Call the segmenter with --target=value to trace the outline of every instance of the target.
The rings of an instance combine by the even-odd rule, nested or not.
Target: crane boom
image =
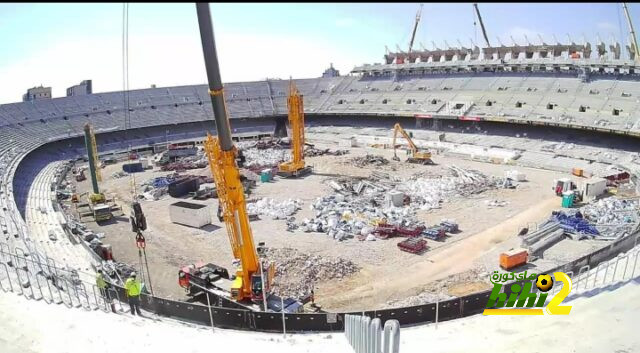
[[[231,138],[230,127],[225,105],[223,88],[220,73],[210,12],[208,3],[197,3],[196,6],[207,75],[216,126],[217,138],[209,134],[204,145],[223,211],[223,215],[234,257],[240,259],[241,267],[236,273],[236,278],[231,287],[231,295],[238,300],[253,298],[255,293],[261,291],[260,270],[260,265],[256,251],[247,213],[243,186],[240,179],[240,175],[235,159],[237,151]]]
[[[633,46],[634,56],[634,61],[639,62],[640,62],[640,59],[638,51],[638,47],[634,29],[633,26],[629,12],[628,7],[626,2],[623,2],[623,6],[628,24],[631,38],[631,45]]]
[[[412,34],[409,45],[408,52],[409,53],[411,53],[414,42],[417,29],[421,17],[422,7],[423,9],[423,4],[420,4],[420,7],[416,15],[416,17],[413,29]]]
[[[482,17],[481,17],[477,3],[474,3],[473,5],[477,15],[478,19],[480,23],[481,28],[487,47],[490,47],[490,45],[485,27],[483,23]]]

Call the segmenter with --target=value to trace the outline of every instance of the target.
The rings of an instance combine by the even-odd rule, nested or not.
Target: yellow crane
[[[397,156],[396,152],[398,145],[396,143],[398,133],[399,131],[407,141],[411,152],[411,157],[407,158],[407,162],[421,164],[433,164],[433,161],[431,159],[431,153],[427,151],[420,151],[411,138],[398,122],[394,125],[393,145],[394,151],[394,155],[393,159],[398,161],[400,160]]]
[[[288,108],[288,118],[292,133],[291,141],[292,159],[293,160],[279,164],[279,175],[287,177],[296,177],[305,175],[310,173],[312,169],[310,166],[305,166],[304,155],[305,138],[304,135],[304,116],[303,97],[297,89],[294,82],[290,80],[289,94],[287,102]]]
[[[271,263],[263,273],[262,266],[255,247],[246,207],[244,189],[240,179],[240,174],[236,164],[237,150],[231,138],[230,125],[225,106],[223,89],[218,62],[209,7],[209,3],[197,3],[196,5],[207,74],[216,127],[217,137],[208,134],[204,146],[222,207],[223,216],[234,258],[240,259],[240,267],[236,272],[236,276],[231,285],[231,296],[238,301],[250,300],[257,301],[266,299],[275,270]]]

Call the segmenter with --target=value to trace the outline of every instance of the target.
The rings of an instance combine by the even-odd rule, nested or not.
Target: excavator
[[[304,118],[303,97],[297,89],[293,81],[291,79],[290,84],[288,100],[288,118],[292,131],[292,160],[279,165],[278,175],[286,177],[299,177],[311,173],[312,169],[310,166],[305,166],[304,155],[305,138],[304,137]]]
[[[398,122],[394,127],[393,145],[394,151],[394,155],[393,160],[400,161],[400,159],[397,155],[396,151],[398,146],[396,143],[398,133],[399,131],[407,141],[411,152],[411,156],[406,161],[410,163],[421,164],[434,164],[431,158],[431,153],[427,151],[419,151],[418,147],[414,143],[411,138]]]
[[[238,302],[251,301],[255,303],[262,301],[266,304],[275,272],[273,263],[264,264],[257,254],[246,208],[245,194],[237,164],[238,152],[233,143],[228,116],[225,105],[223,87],[220,74],[210,12],[208,3],[197,3],[196,6],[211,99],[215,121],[217,137],[208,134],[204,145],[222,209],[222,213],[234,258],[239,260],[240,265],[234,276],[230,276],[225,269],[213,264],[186,266],[179,271],[179,285],[191,292],[196,292],[193,287],[229,291],[232,299]],[[219,284],[225,280],[230,281],[230,289]]]

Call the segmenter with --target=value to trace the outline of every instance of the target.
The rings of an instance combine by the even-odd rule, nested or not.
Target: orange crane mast
[[[279,164],[279,175],[287,177],[298,177],[311,173],[311,167],[305,165],[304,156],[305,137],[304,134],[304,114],[303,97],[299,92],[292,79],[290,80],[289,95],[287,100],[288,110],[288,118],[292,133],[291,141],[292,155],[292,160]]]
[[[222,207],[223,215],[233,254],[235,258],[240,260],[240,267],[236,272],[236,276],[231,286],[231,295],[236,301],[251,300],[264,300],[268,294],[271,281],[275,272],[272,264],[268,267],[266,275],[262,272],[262,267],[255,247],[246,207],[244,189],[240,179],[240,175],[236,162],[237,150],[232,141],[229,121],[225,105],[223,87],[220,75],[210,12],[208,3],[196,3],[208,81],[216,126],[217,138],[208,134],[204,146]]]

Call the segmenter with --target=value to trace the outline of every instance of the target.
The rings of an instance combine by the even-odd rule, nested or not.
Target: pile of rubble
[[[313,288],[315,283],[329,280],[340,279],[347,277],[359,271],[359,267],[351,261],[340,258],[328,257],[303,253],[295,249],[287,248],[276,249],[270,248],[266,248],[265,253],[267,260],[274,261],[276,268],[276,272],[274,282],[272,287],[276,295],[285,296],[290,296],[294,298],[299,299],[309,294]]]
[[[640,200],[636,199],[623,199],[615,197],[611,197],[583,206],[580,210],[584,218],[594,223],[599,235],[596,239],[609,240],[614,240],[636,232],[640,227]]]
[[[263,198],[251,203],[247,203],[247,211],[249,215],[256,215],[267,216],[275,220],[287,219],[295,214],[300,208],[301,210],[302,201],[298,199],[290,199],[279,201],[268,198]]]
[[[161,167],[161,171],[182,171],[194,169],[198,169],[205,168],[209,163],[205,160],[190,161],[186,161],[178,161],[166,164]]]
[[[495,178],[487,176],[477,171],[467,170],[453,166],[449,166],[454,176],[438,178],[420,178],[403,183],[399,183],[396,189],[411,196],[411,204],[416,206],[423,210],[427,210],[436,208],[440,208],[440,204],[451,198],[459,196],[466,197],[475,194],[483,192],[496,186]]]
[[[325,155],[338,156],[344,155],[349,153],[349,151],[347,150],[331,150],[330,148],[324,149],[318,149],[311,145],[307,145],[303,154],[307,157],[321,156]]]
[[[375,166],[380,166],[389,164],[389,160],[381,156],[369,154],[363,156],[358,156],[350,159],[347,163],[350,164],[358,166],[356,167]]]
[[[246,149],[243,149],[243,154],[246,159],[243,167],[249,168],[254,167],[262,167],[266,168],[276,166],[282,162],[290,159],[290,152],[285,149],[267,149],[250,148]]]
[[[331,181],[330,185],[336,193],[319,198],[310,206],[315,212],[315,217],[311,219],[304,219],[299,226],[304,232],[315,232],[324,233],[339,241],[359,236],[367,237],[376,225],[382,223],[409,228],[423,225],[414,218],[417,209],[427,210],[440,207],[441,203],[458,196],[465,196],[484,191],[495,186],[493,179],[475,171],[470,171],[455,167],[450,167],[454,176],[435,178],[419,178],[402,181],[380,172],[374,172],[368,180],[343,179]]]

